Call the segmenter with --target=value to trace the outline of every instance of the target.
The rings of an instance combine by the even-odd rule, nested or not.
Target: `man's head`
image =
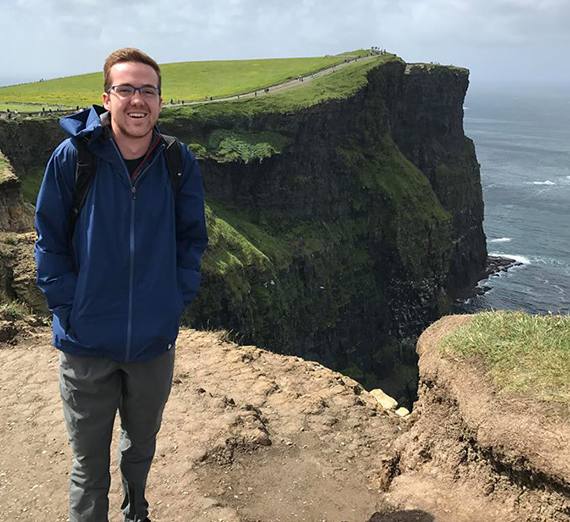
[[[114,52],[106,59],[104,67],[104,82],[103,105],[110,112],[112,129],[117,140],[133,142],[142,139],[149,139],[160,112],[162,100],[160,93],[161,79],[159,66],[152,58],[136,48],[123,48]]]
[[[104,74],[104,92],[107,92],[111,88],[112,84],[111,76],[110,72],[112,67],[116,64],[126,62],[133,62],[145,64],[153,68],[156,73],[158,78],[157,85],[160,89],[161,85],[161,73],[160,68],[157,62],[145,53],[138,49],[133,47],[126,47],[113,52],[106,59],[103,70]]]

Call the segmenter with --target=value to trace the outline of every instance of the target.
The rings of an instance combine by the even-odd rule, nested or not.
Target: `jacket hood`
[[[60,126],[70,137],[80,137],[91,134],[92,139],[95,139],[104,132],[105,128],[110,124],[110,115],[102,106],[93,105],[93,107],[60,119]]]

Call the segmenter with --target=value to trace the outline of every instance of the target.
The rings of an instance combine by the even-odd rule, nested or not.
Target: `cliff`
[[[394,479],[390,485],[389,501],[408,503],[411,495],[420,492],[413,506],[431,513],[437,505],[446,504],[457,520],[516,522],[570,522],[570,431],[568,424],[568,404],[532,398],[542,390],[533,385],[530,394],[499,388],[491,380],[482,361],[441,353],[441,341],[452,332],[472,320],[473,316],[449,316],[440,320],[425,331],[418,341],[420,376],[419,399],[415,406],[408,429],[394,444]],[[561,395],[569,393],[566,375],[558,390]],[[555,338],[551,325],[543,334],[544,342]],[[522,365],[512,370],[515,374]]]
[[[201,293],[186,314],[186,324],[203,328],[225,328],[242,341],[315,360],[360,380],[368,389],[380,385],[405,403],[415,395],[415,340],[424,327],[449,308],[449,295],[472,283],[483,269],[486,257],[479,172],[472,143],[462,134],[462,104],[468,84],[467,70],[434,66],[408,65],[393,58],[370,69],[363,84],[348,96],[327,99],[293,110],[249,110],[255,102],[217,104],[212,108],[165,111],[161,131],[182,137],[199,156],[207,198],[211,243],[203,265],[204,278]],[[49,152],[62,137],[53,120],[0,123],[0,147],[24,179],[48,158]]]

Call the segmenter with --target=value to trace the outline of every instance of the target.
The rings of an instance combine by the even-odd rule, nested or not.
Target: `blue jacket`
[[[69,218],[75,179],[77,151],[69,138],[60,144],[48,163],[36,205],[36,226],[38,237],[34,252],[37,265],[37,282],[46,297],[49,308],[53,313],[53,344],[62,351],[77,355],[100,356],[119,361],[141,361],[153,358],[170,349],[177,337],[181,314],[185,306],[195,297],[199,287],[201,258],[207,244],[203,192],[199,167],[193,154],[183,145],[183,175],[179,182],[176,203],[164,152],[164,141],[159,144],[132,181],[117,145],[103,126],[94,107],[61,120],[61,126],[71,136],[90,135],[89,148],[99,158],[97,174],[79,216],[70,242]]]

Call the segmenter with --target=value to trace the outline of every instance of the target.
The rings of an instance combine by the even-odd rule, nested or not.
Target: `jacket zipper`
[[[129,363],[132,341],[132,325],[133,305],[134,283],[135,240],[135,210],[137,187],[139,181],[144,173],[149,169],[159,156],[163,149],[164,145],[159,146],[152,161],[142,170],[138,173],[133,181],[131,178],[123,158],[114,140],[111,140],[120,158],[131,187],[131,208],[130,231],[129,237],[130,259],[129,290],[129,302],[127,328],[127,341],[125,359]]]

